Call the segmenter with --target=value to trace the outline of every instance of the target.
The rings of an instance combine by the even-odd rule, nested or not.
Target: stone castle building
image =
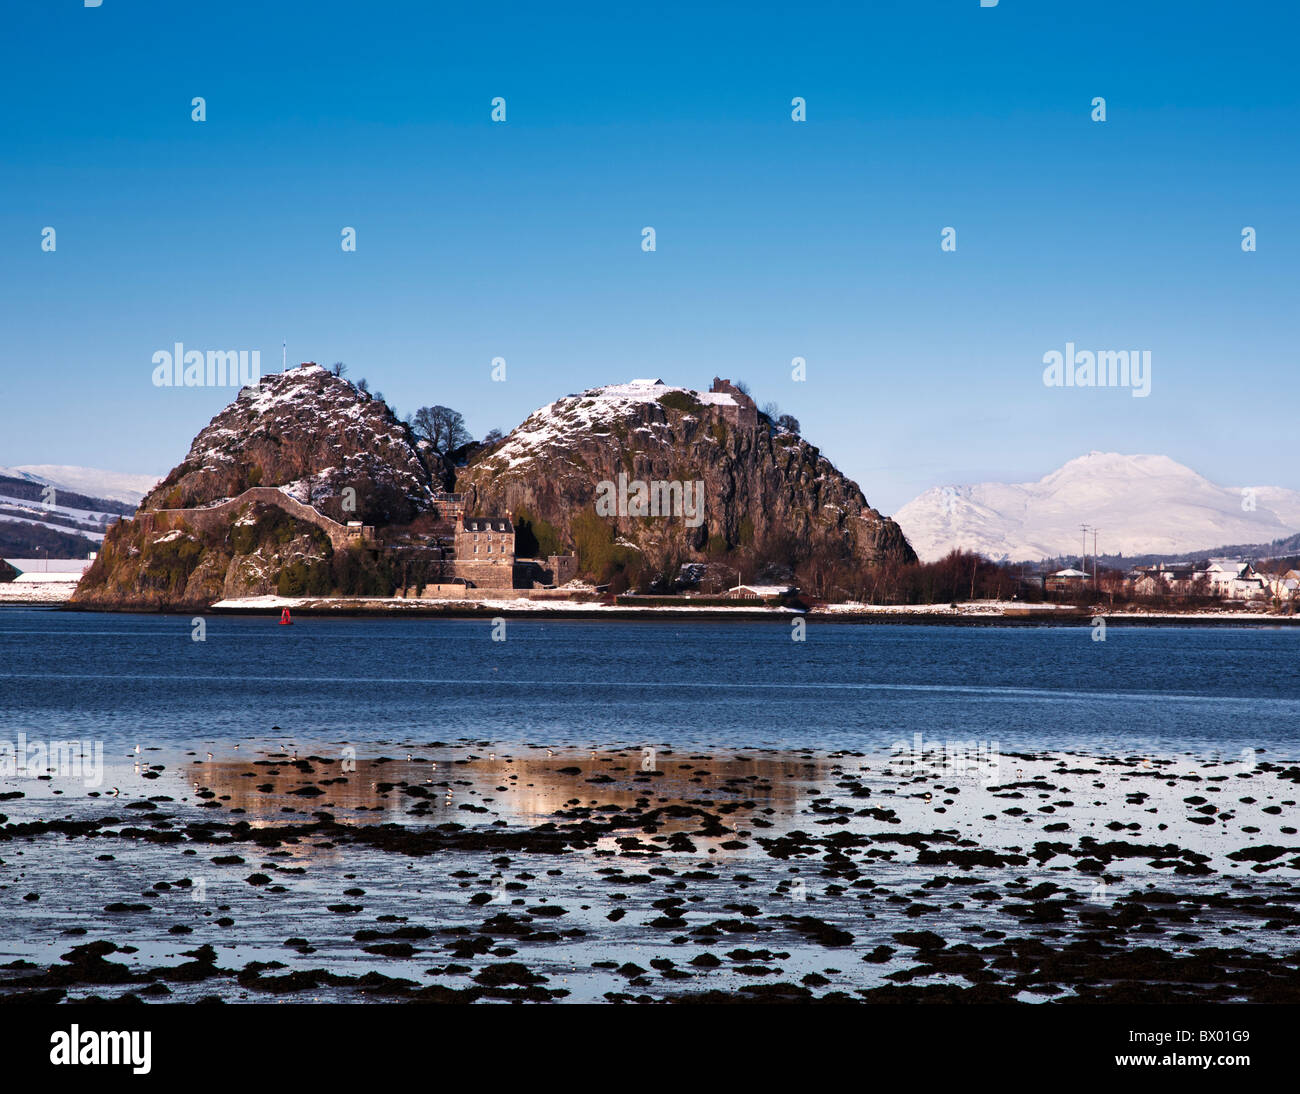
[[[728,379],[722,379],[715,376],[709,389],[711,393],[730,395],[734,403],[714,403],[714,408],[727,422],[739,428],[752,429],[757,428],[757,407],[753,399]]]
[[[462,517],[455,528],[454,576],[481,588],[513,588],[515,564],[515,530],[511,519],[502,517]]]

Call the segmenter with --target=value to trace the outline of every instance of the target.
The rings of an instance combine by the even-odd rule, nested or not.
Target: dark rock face
[[[466,492],[469,511],[520,516],[550,525],[561,543],[582,545],[586,523],[597,514],[597,485],[602,481],[671,481],[703,483],[703,519],[694,527],[682,516],[601,515],[600,520],[612,524],[617,539],[636,546],[649,566],[660,568],[739,546],[757,558],[797,565],[811,560],[862,567],[888,561],[911,562],[916,558],[898,526],[870,507],[858,485],[840,473],[815,447],[793,434],[773,431],[762,418],[754,429],[725,420],[725,408],[712,404],[710,394],[660,388],[663,394],[637,392],[624,385],[572,395],[537,411],[500,444],[477,455],[457,477],[456,490]]]

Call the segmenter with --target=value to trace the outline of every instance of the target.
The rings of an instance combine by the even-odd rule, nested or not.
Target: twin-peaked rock
[[[811,566],[824,576],[858,571],[884,561],[911,562],[916,557],[896,524],[870,508],[860,489],[799,436],[778,430],[736,389],[719,380],[712,392],[698,392],[650,381],[601,388],[564,398],[534,413],[504,440],[488,448],[471,448],[469,463],[455,470],[397,419],[386,404],[315,365],[268,376],[244,391],[197,435],[186,458],[144,500],[135,518],[112,527],[99,557],[79,586],[73,603],[124,608],[191,608],[225,597],[278,593],[389,595],[401,567],[371,541],[355,551],[333,522],[374,525],[380,538],[406,528],[408,544],[429,533],[439,494],[452,487],[466,495],[466,514],[508,516],[525,522],[543,553],[576,550],[587,577],[599,578],[610,547],[645,579],[706,558],[745,566],[748,576],[767,563],[789,571]],[[621,483],[702,483],[703,513],[654,516],[597,513],[595,502],[601,483]],[[331,520],[314,520],[298,506],[274,501],[280,491]]]

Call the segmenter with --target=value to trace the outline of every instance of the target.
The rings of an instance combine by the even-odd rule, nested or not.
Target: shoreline
[[[208,605],[139,606],[40,601],[1,601],[7,603],[65,611],[173,615],[275,616],[287,607],[293,615],[308,617],[399,617],[459,619],[510,618],[698,622],[784,622],[800,619],[810,623],[952,626],[1088,626],[1098,617],[1109,626],[1178,626],[1287,627],[1300,626],[1300,617],[1237,611],[1106,611],[1093,608],[966,603],[958,605],[825,605],[808,609],[771,605],[675,605],[635,606],[576,601],[506,599],[481,601],[351,597],[343,598],[258,596],[217,601]]]

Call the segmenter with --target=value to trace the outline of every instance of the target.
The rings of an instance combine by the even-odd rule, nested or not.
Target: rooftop
[[[5,558],[4,561],[21,573],[51,573],[81,575],[91,564],[92,560],[86,559],[32,558]]]
[[[512,522],[509,518],[491,517],[463,517],[462,522],[462,530],[474,532],[487,532],[514,533]]]

